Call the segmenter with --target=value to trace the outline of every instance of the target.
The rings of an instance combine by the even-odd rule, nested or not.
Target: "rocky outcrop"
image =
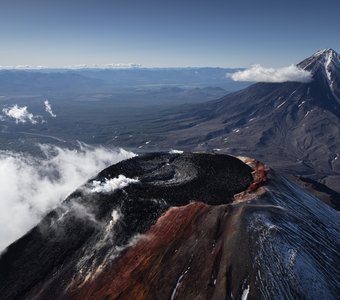
[[[36,227],[19,240],[11,245],[0,259],[0,299],[259,299],[288,298],[335,299],[339,293],[338,250],[340,243],[338,230],[340,223],[338,214],[331,208],[255,160],[243,159],[249,166],[234,157],[208,154],[171,154],[161,153],[136,157],[109,167],[71,195],[62,205],[52,212]]]

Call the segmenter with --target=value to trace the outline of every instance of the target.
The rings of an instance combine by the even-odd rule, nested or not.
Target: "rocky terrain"
[[[325,49],[314,54],[296,66],[312,73],[312,82],[256,83],[245,89],[229,94],[218,100],[196,105],[187,105],[166,111],[157,118],[143,123],[149,124],[124,134],[120,134],[119,144],[130,146],[142,145],[143,149],[154,149],[171,146],[180,149],[194,151],[212,151],[251,156],[265,162],[286,174],[293,174],[310,178],[326,185],[339,192],[340,167],[340,57],[333,49]],[[144,140],[151,140],[148,145],[144,145]],[[127,138],[133,133],[134,139]]]
[[[340,292],[340,273],[338,269],[340,240],[338,231],[340,223],[337,212],[280,175],[255,160],[216,154],[184,153],[150,153],[123,161],[104,170],[73,193],[58,207],[52,211],[34,228],[4,251],[0,258],[0,299],[271,299],[276,298],[305,299],[336,299]]]

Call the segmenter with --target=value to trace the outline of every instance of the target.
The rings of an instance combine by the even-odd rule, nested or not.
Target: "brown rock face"
[[[235,194],[233,198],[235,203],[240,202],[247,201],[251,200],[264,193],[265,191],[266,190],[262,188],[263,184],[264,186],[268,180],[267,174],[269,170],[263,163],[254,159],[247,157],[237,157],[252,169],[252,175],[253,179],[252,182],[246,190],[239,193]]]
[[[226,299],[228,295],[241,293],[242,284],[238,286],[233,285],[231,280],[233,275],[232,264],[240,260],[235,256],[236,252],[242,259],[241,269],[237,270],[237,275],[241,280],[247,276],[249,266],[242,252],[246,252],[247,243],[240,240],[241,233],[244,229],[241,222],[243,214],[243,207],[211,206],[195,202],[183,207],[172,208],[159,218],[157,222],[134,247],[130,248],[117,260],[111,262],[89,282],[78,290],[75,285],[70,297],[76,299],[161,299],[221,299]]]
[[[340,224],[337,212],[273,171],[268,171],[264,165],[254,160],[243,159],[249,166],[232,157],[221,155],[190,154],[172,155],[162,153],[132,159],[106,169],[95,179],[97,185],[121,174],[130,178],[138,178],[138,182],[112,193],[88,194],[91,182],[71,196],[63,205],[68,205],[51,212],[40,224],[8,248],[0,258],[0,299],[12,299],[207,299],[336,299],[340,293],[338,264],[340,243],[338,231]]]
[[[40,224],[10,246],[0,258],[0,294],[2,299],[24,299],[28,298],[45,299],[65,299],[78,295],[77,288],[81,293],[98,293],[93,285],[100,274],[117,274],[115,283],[102,281],[104,287],[120,286],[118,278],[126,278],[126,283],[133,282],[139,286],[133,276],[136,266],[133,261],[140,261],[138,266],[145,266],[139,272],[138,276],[144,277],[144,273],[153,265],[158,265],[160,274],[166,274],[169,270],[160,267],[168,257],[163,258],[162,263],[152,260],[161,250],[156,246],[165,248],[172,236],[186,234],[185,239],[194,234],[195,226],[180,234],[180,230],[195,222],[197,212],[195,208],[182,211],[179,207],[184,207],[194,200],[202,204],[215,205],[233,202],[233,195],[246,189],[252,181],[251,168],[236,158],[231,156],[197,153],[193,154],[187,153],[182,154],[154,153],[131,159],[105,169],[95,178],[68,197],[64,203],[45,217]],[[105,191],[93,192],[93,186],[100,187],[113,179],[117,181],[121,177],[133,183],[123,188],[118,188],[113,191]],[[154,244],[155,250],[142,246],[137,256],[132,254],[125,257],[127,251],[133,248],[142,235],[141,244],[146,238],[150,247]],[[171,214],[168,222],[161,221],[169,215],[161,216],[169,210],[178,210],[179,215]],[[156,252],[148,258],[138,257],[141,253]],[[179,246],[182,238],[176,241]],[[185,266],[178,265],[179,270]],[[128,262],[121,263],[129,258]],[[178,275],[175,269],[174,276]]]

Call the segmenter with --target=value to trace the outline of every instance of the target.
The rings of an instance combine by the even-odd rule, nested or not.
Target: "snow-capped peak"
[[[326,66],[329,66],[331,62],[332,63],[338,66],[340,65],[340,56],[337,52],[330,48],[326,49],[324,49],[317,52],[311,57],[313,57],[319,60],[320,62]]]
[[[336,67],[340,68],[340,56],[337,52],[330,48],[320,50],[315,53],[311,56],[300,63],[297,65],[301,68],[306,70],[311,71],[315,73],[319,67],[327,68],[332,64]]]
[[[311,56],[300,63],[298,65],[300,68],[310,72],[313,74],[313,78],[317,74],[322,74],[325,78],[329,86],[331,92],[333,96],[337,101],[340,105],[340,93],[339,89],[340,85],[340,55],[334,50],[330,48],[320,50],[315,53]]]
[[[335,86],[335,81],[337,80],[337,76],[335,75],[336,69],[340,69],[340,56],[335,51],[331,49],[327,49],[323,54],[324,54],[323,65],[329,86],[332,93],[335,99],[340,103],[340,100],[335,91],[334,84]]]
[[[312,55],[315,56],[319,56],[323,54],[327,54],[329,53],[333,54],[334,52],[336,55],[336,51],[335,51],[331,48],[325,48],[327,49],[322,49],[318,51],[314,54]]]

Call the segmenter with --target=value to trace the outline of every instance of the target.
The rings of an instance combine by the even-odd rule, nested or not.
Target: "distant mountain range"
[[[158,88],[164,86],[175,87],[173,86],[201,88],[218,86],[229,91],[233,91],[249,85],[248,83],[236,82],[231,79],[226,77],[227,73],[234,72],[241,69],[221,68],[213,68],[208,67],[204,68],[144,68],[110,69],[58,69],[24,70],[20,69],[8,70],[0,70],[0,95],[37,95],[41,94],[49,96],[73,94],[106,93],[115,92],[127,89],[131,90],[145,88],[149,89],[154,87]]]
[[[340,56],[333,49],[325,49],[314,54],[300,63],[298,67],[311,72],[313,80],[307,83],[292,82],[276,83],[257,83],[237,92],[231,93],[220,99],[202,104],[182,106],[165,112],[155,120],[151,121],[149,127],[154,127],[152,134],[159,137],[158,146],[164,146],[171,145],[180,149],[198,151],[215,150],[227,153],[242,154],[253,156],[287,173],[302,175],[307,175],[331,186],[339,191],[340,166]]]
[[[72,142],[78,139],[85,142],[123,147],[128,147],[137,152],[167,150],[174,148],[190,151],[214,151],[239,155],[254,156],[279,170],[289,174],[303,176],[326,185],[340,192],[339,184],[340,176],[340,127],[339,123],[340,113],[340,71],[339,55],[333,49],[325,49],[317,52],[297,65],[301,69],[311,72],[313,81],[306,83],[294,82],[272,83],[256,83],[250,86],[246,83],[234,82],[225,76],[237,69],[205,68],[189,68],[147,69],[139,68],[111,70],[88,69],[70,70],[6,70],[0,71],[1,109],[10,107],[14,104],[25,106],[35,115],[44,115],[43,101],[48,97],[58,117],[43,124],[33,125],[29,123],[17,125],[12,120],[4,119],[2,123],[2,145],[10,145],[17,149],[30,148],[27,141],[24,146],[21,141],[29,135],[32,142],[53,142],[57,139]],[[42,140],[42,131],[46,138]],[[249,86],[241,90],[242,86]],[[207,102],[211,99],[219,99]]]
[[[310,72],[313,80],[309,82],[257,83],[213,101],[184,105],[152,111],[150,106],[137,118],[129,108],[129,114],[112,116],[115,101],[104,101],[100,95],[92,104],[87,95],[69,104],[67,99],[56,103],[57,118],[51,118],[45,124],[11,124],[11,120],[3,119],[1,139],[18,141],[19,148],[24,144],[19,138],[23,136],[54,139],[67,138],[72,141],[78,136],[98,138],[110,145],[127,146],[138,151],[139,155],[106,168],[71,194],[59,205],[45,216],[40,223],[4,250],[0,256],[0,299],[18,299],[277,299],[337,299],[340,293],[339,252],[339,213],[332,208],[339,209],[339,189],[340,167],[340,57],[333,49],[325,49],[300,62],[297,67]],[[154,85],[135,88],[135,94],[158,99],[165,95],[212,95],[224,92],[222,88],[205,86],[196,89],[197,79],[190,89],[180,86],[163,85],[162,79]],[[57,73],[58,80],[80,79],[79,83],[90,90],[90,77],[72,73],[67,75]],[[317,196],[327,196],[327,205],[285,177],[281,176],[280,171]],[[99,82],[107,82],[113,73],[93,74]],[[56,89],[52,74],[47,74],[46,80]],[[190,70],[187,83],[197,75]],[[235,157],[223,154],[223,152],[247,156]],[[156,149],[168,149],[162,152],[146,153]],[[100,108],[95,115],[91,109]],[[12,97],[4,97],[9,104]],[[279,169],[279,173],[265,165]]]

